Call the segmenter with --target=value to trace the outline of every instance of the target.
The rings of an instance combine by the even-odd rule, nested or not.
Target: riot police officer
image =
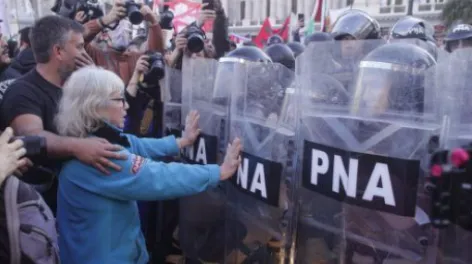
[[[421,40],[415,43],[426,49],[436,60],[438,53],[437,46],[435,42],[434,35],[434,27],[428,22],[422,19],[417,18],[410,16],[406,16],[398,21],[392,28],[389,35],[389,42],[400,40]]]
[[[310,35],[305,38],[305,46],[308,46],[310,43],[315,42],[330,41],[334,41],[332,34],[324,32],[317,32]]]
[[[301,43],[297,42],[290,42],[286,45],[291,49],[294,54],[295,58],[296,58],[304,51],[304,47]]]
[[[419,160],[423,169],[428,155],[426,142],[430,135],[428,128],[420,125],[418,129],[410,129],[407,124],[413,116],[420,119],[425,114],[431,113],[434,101],[435,91],[428,83],[436,63],[427,51],[413,44],[397,42],[378,47],[370,53],[361,61],[356,84],[353,93],[351,108],[352,113],[365,120],[359,123],[357,129],[363,132],[361,140],[365,140],[381,135],[383,129],[391,123],[405,127],[389,136],[385,136],[383,140],[368,150],[373,153],[393,158],[402,158]],[[417,195],[410,196],[416,205],[410,211],[415,212],[414,217],[408,217],[395,213],[385,213],[374,210],[361,210],[350,206],[346,206],[348,214],[356,215],[355,219],[347,228],[352,232],[368,238],[371,242],[364,244],[351,240],[347,247],[347,257],[361,256],[372,259],[376,263],[382,263],[387,259],[394,259],[411,260],[412,256],[416,256],[421,259],[428,259],[427,251],[434,249],[434,237],[427,213],[429,209],[429,199],[424,192],[424,188],[426,172],[420,169],[417,173],[409,172],[407,176],[415,178],[418,186],[413,189],[407,184],[399,184],[393,187],[395,193],[409,196],[412,192]],[[375,223],[382,231],[374,231],[366,225],[366,221]],[[382,248],[376,247],[382,243],[390,246]]]
[[[227,62],[229,59],[227,58],[234,58],[241,59],[253,62],[272,62],[269,56],[262,51],[262,50],[255,46],[242,46],[230,52],[224,57],[219,61],[223,62]]]
[[[272,62],[279,63],[290,69],[294,71],[295,69],[295,57],[293,52],[289,47],[288,45],[284,44],[275,44],[270,46],[269,46],[265,49],[265,53],[271,58]]]
[[[267,41],[267,46],[270,46],[276,44],[280,44],[284,43],[284,41],[281,36],[277,35],[272,35]]]
[[[358,62],[368,53],[376,47],[382,44],[380,33],[380,26],[378,22],[363,11],[357,10],[348,10],[339,17],[334,24],[331,33],[336,41],[336,45],[333,49],[333,58],[339,63],[340,67],[335,76],[349,91],[353,76],[357,70]]]
[[[455,26],[454,26],[447,35],[445,39],[445,47],[446,51],[451,52],[452,52],[457,49],[467,47],[471,47],[472,45],[472,26],[468,24],[459,24]]]

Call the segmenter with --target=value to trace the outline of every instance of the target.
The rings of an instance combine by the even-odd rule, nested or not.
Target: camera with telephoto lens
[[[186,36],[187,42],[187,49],[192,53],[196,53],[201,52],[204,48],[206,36],[204,31],[196,25],[192,25],[187,28]]]
[[[24,145],[23,146],[26,150],[26,152],[25,157],[30,158],[41,156],[45,157],[47,155],[46,140],[44,137],[34,136],[22,136],[18,137],[13,137],[10,142],[12,142],[16,140],[22,140]]]
[[[148,57],[149,70],[143,74],[139,83],[141,90],[153,98],[160,100],[159,81],[163,79],[165,75],[165,67],[164,56],[158,52],[153,53],[148,53],[149,59]]]
[[[85,16],[83,23],[85,23],[91,20],[99,18],[104,15],[103,11],[100,6],[99,0],[56,0],[55,4],[51,9],[54,13],[71,19],[75,19],[75,16],[78,12],[83,11]]]
[[[127,0],[125,3],[126,13],[127,11],[127,16],[129,20],[133,25],[137,25],[141,24],[144,18],[141,12],[140,11],[140,5],[136,3],[132,0]]]
[[[78,0],[75,14],[81,11],[84,12],[85,18],[86,19],[82,22],[84,23],[89,21],[90,20],[97,19],[103,16],[104,14],[101,8],[98,0],[86,0],[84,1],[79,1]]]
[[[432,199],[431,218],[432,225],[437,228],[444,228],[456,224],[468,231],[472,231],[472,144],[451,150],[438,150],[432,156],[430,166],[430,175],[429,180],[425,187],[430,194]]]
[[[163,8],[163,10],[160,16],[161,16],[160,25],[162,29],[168,30],[172,30],[173,28],[173,23],[174,16],[173,12],[169,10],[169,6],[167,5],[166,4]]]

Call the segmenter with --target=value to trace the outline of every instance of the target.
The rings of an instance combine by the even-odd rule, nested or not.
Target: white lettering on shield
[[[196,162],[200,162],[203,164],[207,164],[207,160],[206,149],[205,139],[202,137],[199,138],[198,147],[195,160]]]
[[[332,164],[330,164],[330,161],[327,153],[314,149],[312,150],[311,171],[311,184],[316,185],[318,184],[318,178],[320,175],[324,175],[328,172],[330,165],[332,165],[332,189],[333,192],[339,193],[340,185],[342,185],[346,195],[352,198],[357,198],[357,183],[359,162],[358,159],[350,158],[347,163],[349,170],[345,168],[342,156],[334,155]],[[383,198],[385,204],[392,206],[396,206],[388,165],[384,163],[376,162],[373,171],[371,172],[369,180],[362,199],[366,201],[372,201],[374,197],[379,197]]]
[[[261,163],[256,163],[256,165],[249,190],[251,192],[255,194],[260,191],[260,196],[267,199],[267,192],[265,174],[264,165]],[[236,183],[242,188],[246,190],[248,189],[248,184],[249,160],[246,158],[244,158],[238,169],[237,174],[237,179]]]
[[[195,144],[185,149],[185,156],[186,156],[191,160],[197,163],[206,164],[208,164],[207,160],[206,147],[205,140],[203,137],[199,137],[198,140],[197,145],[197,149],[196,154],[194,148]]]

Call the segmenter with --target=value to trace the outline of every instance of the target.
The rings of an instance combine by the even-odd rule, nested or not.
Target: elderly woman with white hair
[[[223,165],[188,165],[177,163],[163,163],[152,160],[160,157],[178,155],[180,149],[193,144],[199,134],[198,123],[199,115],[193,111],[187,117],[185,129],[182,138],[177,139],[171,136],[158,139],[140,138],[122,133],[127,106],[124,96],[124,84],[118,76],[110,71],[95,67],[85,67],[73,73],[64,86],[57,119],[58,130],[61,135],[75,137],[100,137],[123,147],[122,152],[128,155],[128,160],[114,160],[123,170],[106,177],[96,169],[77,160],[70,160],[64,164],[59,177],[58,204],[57,218],[60,236],[59,241],[61,261],[68,264],[107,263],[132,263],[143,264],[148,262],[148,256],[141,228],[136,200],[152,200],[167,199],[199,193],[223,180],[230,178],[236,171],[240,163],[241,142],[238,138],[229,145]]]

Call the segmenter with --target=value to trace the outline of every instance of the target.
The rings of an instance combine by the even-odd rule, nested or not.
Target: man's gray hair
[[[109,104],[112,94],[117,93],[123,93],[125,85],[118,75],[110,71],[94,66],[88,66],[75,71],[69,78],[63,87],[63,95],[59,105],[59,110],[56,119],[56,123],[59,134],[64,136],[79,137],[85,137],[94,132],[106,121],[106,117],[100,115],[98,112]]]
[[[55,15],[49,15],[42,18],[35,22],[30,31],[29,38],[34,56],[37,63],[47,63],[50,61],[53,47],[56,45],[63,47],[70,37],[71,32],[83,34],[85,28],[76,21],[67,18]]]

